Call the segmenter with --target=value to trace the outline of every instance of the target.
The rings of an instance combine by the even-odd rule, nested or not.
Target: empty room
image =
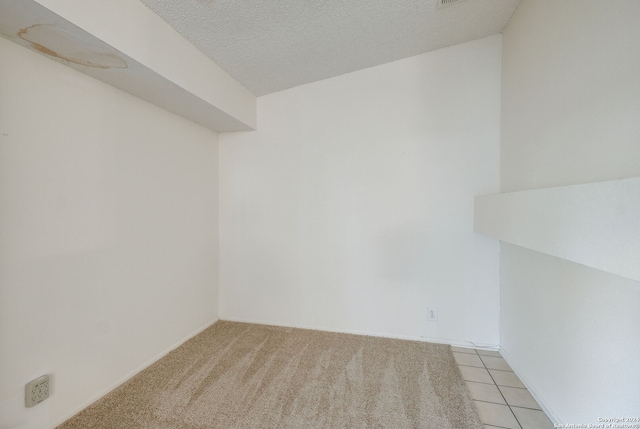
[[[640,428],[640,0],[292,0],[272,1],[190,0],[0,0],[0,429],[417,428],[451,429]]]

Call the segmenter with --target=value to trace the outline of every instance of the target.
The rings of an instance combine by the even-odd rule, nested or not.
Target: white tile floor
[[[453,354],[483,423],[486,429],[500,428],[517,429],[553,429],[554,425],[544,413],[535,400],[498,352],[456,347],[452,347]]]

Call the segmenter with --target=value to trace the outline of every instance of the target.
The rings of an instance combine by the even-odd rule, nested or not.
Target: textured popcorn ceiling
[[[205,54],[256,95],[262,95],[419,54],[432,50],[488,36],[501,32],[521,0],[463,0],[437,9],[435,0],[141,0]]]

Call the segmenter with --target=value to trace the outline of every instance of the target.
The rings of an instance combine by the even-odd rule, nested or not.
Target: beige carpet
[[[198,335],[59,427],[63,429],[107,428],[112,429],[297,428],[361,428],[380,429],[395,428],[476,429],[482,426],[450,350],[449,346],[428,343],[220,321]]]

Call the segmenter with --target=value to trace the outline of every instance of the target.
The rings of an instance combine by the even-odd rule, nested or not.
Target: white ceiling
[[[253,93],[258,96],[404,58],[445,47],[500,33],[522,0],[463,0],[438,8],[436,0],[140,0],[200,50]]]

